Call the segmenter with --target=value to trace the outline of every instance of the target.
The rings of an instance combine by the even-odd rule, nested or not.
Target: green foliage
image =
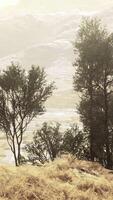
[[[33,164],[37,164],[41,163],[43,164],[46,162],[52,161],[58,156],[62,154],[67,152],[72,154],[76,156],[77,158],[82,159],[88,159],[88,154],[89,148],[88,143],[87,136],[74,125],[68,129],[63,133],[60,129],[60,124],[56,123],[57,124],[50,124],[44,123],[42,126],[42,128],[36,132],[31,143],[26,145],[25,148],[28,154],[28,159],[26,160],[30,162]]]
[[[74,64],[75,68],[74,85],[74,89],[81,92],[85,91],[89,92],[91,85],[91,81],[93,85],[94,83],[94,81],[97,80],[97,67],[99,71],[99,67],[98,67],[102,60],[103,63],[104,54],[103,49],[103,41],[107,34],[106,30],[101,26],[100,20],[95,19],[97,18],[92,19],[88,18],[84,18],[79,28],[78,35],[76,42],[74,44],[74,52],[79,54],[78,55],[78,56],[75,63]]]
[[[28,158],[28,160],[34,164],[36,163],[40,163],[44,164],[44,163],[49,161],[49,160],[53,161],[56,157],[61,149],[62,139],[62,134],[60,130],[60,124],[56,123],[54,126],[54,124],[48,125],[47,123],[43,123],[42,128],[36,132],[33,138],[33,143],[32,141],[29,145],[28,143],[25,148],[29,155]]]
[[[66,130],[64,134],[62,148],[64,152],[68,152],[74,155],[79,159],[88,159],[89,155],[88,150],[89,152],[89,144],[87,134],[83,133],[83,131],[79,130],[79,128],[75,125],[72,126],[68,129]]]
[[[45,108],[44,104],[48,97],[52,95],[52,92],[54,88],[53,83],[49,84],[47,84],[46,75],[45,71],[38,66],[39,67],[32,66],[30,70],[27,72],[24,70],[18,65],[16,65],[12,63],[12,65],[10,66],[0,74],[0,128],[4,131],[6,135],[7,141],[14,155],[15,162],[16,166],[20,164],[21,156],[20,152],[22,140],[23,140],[23,134],[25,131],[28,125],[32,120],[32,119],[38,115],[42,114],[45,112]]]
[[[75,42],[74,46],[74,50],[78,51],[78,58],[74,64],[75,68],[74,85],[74,90],[80,92],[81,92],[81,101],[78,108],[80,115],[82,121],[84,126],[84,130],[89,134],[90,150],[90,154],[91,160],[99,160],[103,164],[109,168],[113,167],[112,166],[112,158],[111,154],[112,150],[111,147],[113,135],[113,120],[112,122],[113,116],[112,107],[113,97],[112,92],[113,94],[113,34],[108,34],[107,30],[102,26],[100,20],[87,18],[82,21],[78,34],[77,42]]]

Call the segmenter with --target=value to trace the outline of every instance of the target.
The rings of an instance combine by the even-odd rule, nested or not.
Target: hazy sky
[[[18,3],[20,1],[18,0],[0,0],[0,7],[2,7],[10,5],[14,5]]]
[[[16,4],[19,9],[36,10],[41,12],[45,11],[49,12],[66,11],[71,11],[77,9],[81,9],[85,11],[87,10],[90,11],[100,10],[101,9],[113,6],[113,0],[0,0],[0,7],[6,7],[10,5],[14,5]]]

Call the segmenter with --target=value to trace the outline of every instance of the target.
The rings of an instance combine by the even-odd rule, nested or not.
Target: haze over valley
[[[33,121],[27,131],[30,132],[38,128],[38,125],[44,121],[56,121],[63,122],[64,126],[71,122],[79,123],[79,118],[76,112],[76,103],[80,100],[77,94],[75,95],[73,91],[73,79],[74,69],[72,64],[74,60],[73,47],[73,42],[76,38],[76,33],[79,27],[80,21],[83,16],[97,16],[101,18],[103,22],[107,25],[111,31],[113,28],[113,14],[113,2],[109,0],[110,1],[96,1],[87,1],[87,4],[83,3],[83,1],[55,1],[55,4],[53,5],[50,0],[44,1],[35,1],[31,4],[24,0],[19,2],[12,1],[11,5],[5,5],[1,6],[0,21],[0,68],[1,70],[8,66],[12,61],[17,63],[19,62],[26,70],[29,69],[32,64],[37,65],[46,69],[47,76],[49,81],[55,81],[56,89],[52,97],[48,100],[47,105],[47,111],[44,115]],[[6,141],[3,140],[3,135],[2,135],[0,145],[0,152],[3,162],[8,160],[8,156],[4,158],[8,151],[8,147],[6,145]],[[25,139],[29,140],[31,136]]]

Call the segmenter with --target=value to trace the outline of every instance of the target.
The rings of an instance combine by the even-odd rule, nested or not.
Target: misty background
[[[0,68],[1,70],[8,66],[12,62],[19,62],[27,70],[32,64],[37,65],[44,67],[46,71],[48,76],[48,80],[55,82],[57,88],[54,92],[53,96],[48,100],[47,105],[47,111],[44,115],[39,117],[35,120],[32,123],[28,128],[27,132],[30,132],[25,137],[25,141],[31,140],[31,133],[44,121],[56,121],[63,122],[64,127],[73,122],[79,123],[79,117],[76,111],[76,105],[79,100],[78,94],[75,95],[73,91],[73,79],[74,69],[72,64],[74,60],[73,49],[73,42],[76,38],[76,33],[79,27],[80,21],[83,16],[97,16],[102,19],[102,21],[111,31],[113,28],[113,0],[107,0],[104,1],[100,0],[54,0],[32,0],[32,2],[29,0],[10,0],[3,0],[5,1],[0,0]],[[4,162],[8,162],[10,154],[9,150],[4,139],[4,135],[1,133],[0,142],[0,160]]]

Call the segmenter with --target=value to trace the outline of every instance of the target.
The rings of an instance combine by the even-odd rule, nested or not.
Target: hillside
[[[98,164],[84,161],[79,161],[75,159],[71,156],[64,156],[61,158],[56,160],[52,163],[47,164],[43,166],[38,167],[34,166],[24,166],[19,168],[11,167],[0,167],[0,200],[36,200],[34,199],[41,200],[113,200],[113,176],[112,172],[107,170],[103,168]]]
[[[1,69],[3,69],[12,62],[17,62],[21,63],[26,70],[29,69],[32,64],[38,65],[45,68],[46,72],[48,76],[48,80],[54,81],[57,88],[53,95],[47,103],[47,107],[50,108],[73,109],[75,104],[75,97],[73,93],[72,81],[73,77],[74,69],[72,65],[73,61],[73,52],[72,41],[74,41],[75,35],[81,16],[78,12],[73,13],[68,15],[69,14],[65,13],[35,14],[18,14],[14,16],[7,18],[0,18],[0,31],[1,29],[0,38],[0,63]]]

